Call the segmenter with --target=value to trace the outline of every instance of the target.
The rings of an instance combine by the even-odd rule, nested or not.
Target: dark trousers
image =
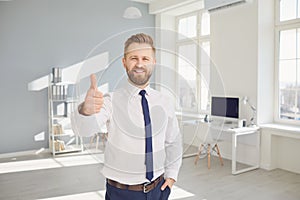
[[[117,188],[106,183],[106,191],[105,200],[167,200],[171,192],[169,187],[166,187],[164,191],[160,191],[162,190],[160,189],[164,182],[164,180],[162,180],[154,189],[147,193],[145,193],[142,191],[134,191],[130,190],[122,189]]]

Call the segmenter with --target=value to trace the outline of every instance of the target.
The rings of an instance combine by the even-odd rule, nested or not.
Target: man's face
[[[152,74],[153,69],[156,62],[155,58],[154,57],[154,53],[150,45],[146,44],[133,43],[128,47],[126,55],[123,59],[123,64],[127,72],[128,77],[131,82],[137,86],[145,86],[147,85]]]

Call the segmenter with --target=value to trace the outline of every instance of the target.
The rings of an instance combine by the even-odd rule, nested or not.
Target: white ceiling
[[[131,1],[149,4],[149,13],[152,14],[156,14],[164,12],[166,14],[176,16],[189,12],[192,12],[203,8],[203,0],[131,0]]]

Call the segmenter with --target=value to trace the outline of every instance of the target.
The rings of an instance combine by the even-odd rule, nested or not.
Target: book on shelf
[[[52,126],[53,132],[51,132],[55,135],[59,135],[63,134],[63,132],[62,125],[60,124],[55,124]]]

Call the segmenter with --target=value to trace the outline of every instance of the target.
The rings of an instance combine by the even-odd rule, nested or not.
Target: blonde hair
[[[145,44],[149,44],[151,47],[153,51],[153,52],[155,56],[155,53],[156,49],[155,49],[152,37],[146,34],[142,33],[138,33],[138,34],[133,35],[129,38],[127,40],[124,45],[124,57],[125,57],[129,46],[133,43]]]

